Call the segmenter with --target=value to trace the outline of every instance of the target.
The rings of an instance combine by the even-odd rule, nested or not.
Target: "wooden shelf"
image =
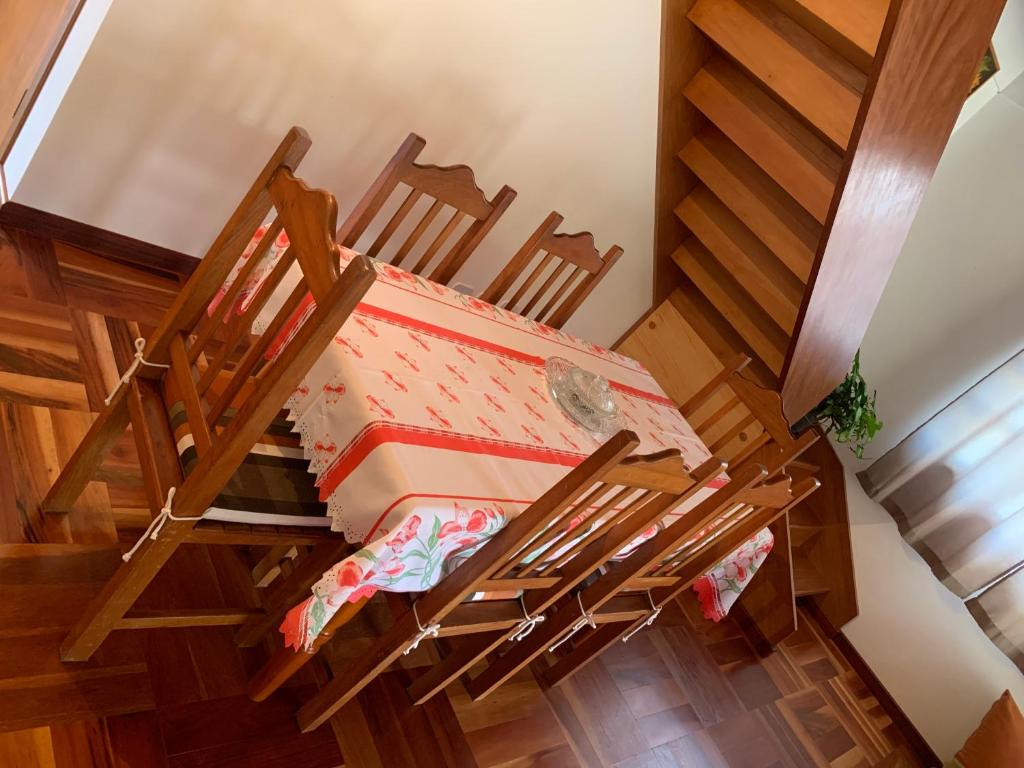
[[[822,532],[823,527],[819,525],[810,525],[790,523],[790,533],[792,545],[794,550],[798,550],[801,546],[813,539]]]
[[[796,555],[793,560],[793,580],[796,597],[800,597],[824,594],[831,590],[828,582],[806,558]]]

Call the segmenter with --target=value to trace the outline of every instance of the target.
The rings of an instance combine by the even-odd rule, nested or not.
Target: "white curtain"
[[[961,599],[990,638],[1024,671],[1024,351],[987,376],[859,475],[866,492],[893,515],[905,540],[928,562],[936,576]]]

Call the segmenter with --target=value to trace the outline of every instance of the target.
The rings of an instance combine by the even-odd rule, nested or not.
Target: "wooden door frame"
[[[0,202],[5,202],[8,198],[6,183],[2,173],[2,168],[30,113],[65,43],[72,28],[85,4],[85,0],[78,0],[66,9],[58,28],[58,34],[54,35],[50,42],[50,46],[43,63],[26,89],[14,113],[12,122],[6,133],[0,136],[0,188],[2,195]]]

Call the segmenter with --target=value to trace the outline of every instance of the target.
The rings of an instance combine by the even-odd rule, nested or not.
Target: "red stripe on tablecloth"
[[[429,335],[537,367],[544,366],[545,358],[453,330],[361,301],[355,312],[373,317],[381,321],[420,331]],[[281,350],[292,338],[300,322],[314,306],[312,295],[307,293],[299,306],[281,329],[265,354],[266,359],[274,360]],[[608,384],[614,389],[624,394],[674,408],[676,404],[668,397],[636,388],[610,379]],[[549,339],[538,334],[530,334],[540,338]],[[477,317],[484,317],[475,313],[470,313]]]
[[[374,534],[380,525],[399,504],[412,498],[457,500],[466,501],[503,502],[527,505],[532,504],[533,500],[503,498],[499,497],[466,496],[455,494],[425,493],[409,493],[395,500],[380,516],[364,537],[363,542],[365,544],[371,541]]]
[[[381,284],[442,305],[451,309],[469,314],[517,332],[523,333],[538,338],[542,338],[547,341],[605,361],[628,370],[650,374],[640,361],[632,360],[641,367],[629,366],[613,358],[597,354],[585,348],[567,343],[556,337],[540,333],[523,326],[500,321],[497,317],[487,316],[469,308],[452,303],[434,295],[428,294],[407,286],[390,276],[385,272],[380,272]],[[585,344],[584,341],[564,332],[558,331],[561,335]],[[455,292],[445,286],[440,286],[450,294]],[[610,353],[610,350],[603,350]],[[419,278],[427,282],[424,278]]]
[[[544,365],[544,358],[440,326],[387,309],[364,303],[359,303],[357,311],[382,321],[420,331],[428,335],[482,350],[500,356],[530,365],[539,366]]]
[[[573,467],[579,464],[586,456],[582,454],[485,438],[418,426],[379,422],[375,422],[362,430],[347,447],[343,453],[322,473],[319,483],[319,499],[325,502],[333,491],[351,474],[373,449],[386,443],[396,443],[495,456]]]
[[[364,537],[363,542],[365,544],[371,541],[378,528],[387,517],[398,505],[412,498],[494,502],[500,502],[527,505],[533,504],[535,500],[525,499],[515,499],[500,497],[468,496],[450,493],[408,493],[398,498],[384,510]],[[725,480],[720,478],[716,478],[705,486],[712,489],[720,489],[727,484]],[[587,508],[597,508],[599,504],[592,504]]]
[[[420,331],[428,335],[530,365],[542,367],[546,361],[542,357],[440,326],[387,309],[360,302],[356,311],[381,321]],[[675,404],[670,398],[633,387],[610,379],[609,384],[614,389],[630,396],[651,401],[674,408]]]

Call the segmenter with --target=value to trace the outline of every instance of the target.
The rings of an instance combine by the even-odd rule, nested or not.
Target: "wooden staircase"
[[[697,0],[686,14],[689,21],[711,41],[711,54],[684,86],[682,96],[699,114],[690,138],[674,151],[693,177],[686,194],[673,208],[682,228],[681,241],[670,256],[683,275],[675,289],[691,299],[698,292],[716,312],[709,319],[758,362],[754,369],[762,382],[777,386],[864,92],[889,3],[878,0]]]
[[[676,401],[682,403],[741,352],[753,359],[745,374],[778,393],[789,424],[808,413],[840,382],[856,352],[1001,12],[1003,0],[663,0],[659,131],[656,191],[654,294],[652,308],[617,345],[623,352],[643,361]],[[829,443],[821,440],[794,473],[815,472],[823,487],[773,527],[776,542],[773,554],[739,601],[749,626],[772,644],[796,628],[795,601],[811,603],[825,623],[837,629],[857,613],[843,470]],[[717,437],[708,443],[715,454],[732,455],[757,442],[759,431],[742,405],[714,402]]]

